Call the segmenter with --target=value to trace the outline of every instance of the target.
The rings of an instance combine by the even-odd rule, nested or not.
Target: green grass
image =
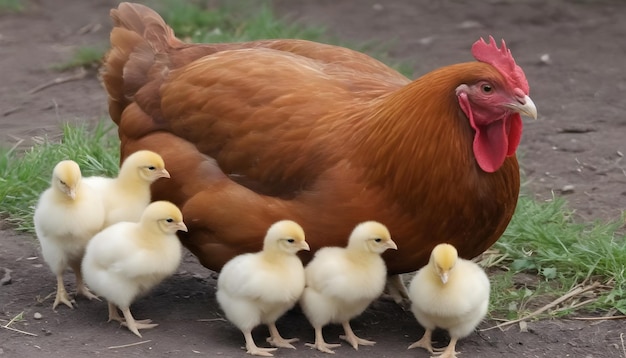
[[[24,3],[20,0],[0,0],[0,14],[5,13],[17,13],[22,12],[25,8],[25,7]]]
[[[579,222],[574,217],[574,213],[566,208],[564,199],[555,199],[549,202],[540,203],[522,195],[519,202],[516,213],[502,238],[494,246],[495,253],[486,255],[486,261],[502,261],[491,266],[502,271],[509,271],[493,277],[494,286],[491,311],[493,316],[512,318],[525,315],[539,306],[564,295],[579,284],[590,285],[595,282],[600,286],[582,295],[576,296],[560,305],[548,310],[546,314],[558,316],[569,314],[576,310],[570,307],[582,302],[586,311],[608,312],[614,309],[626,315],[626,236],[619,231],[623,228],[623,219],[610,222]],[[515,274],[527,273],[537,276],[535,281],[515,283]]]
[[[549,202],[537,202],[522,195],[515,215],[505,234],[483,258],[483,264],[489,268],[492,284],[491,318],[513,319],[526,314],[563,295],[579,284],[601,283],[598,287],[584,295],[576,296],[543,314],[557,316],[575,313],[602,314],[618,311],[626,315],[626,239],[621,228],[623,221],[581,223],[564,205],[564,201],[556,199]],[[114,175],[118,167],[119,144],[115,135],[109,132],[112,124],[100,124],[94,128],[66,125],[63,129],[63,139],[59,141],[42,141],[24,153],[13,149],[0,152],[0,211],[17,229],[32,232],[32,213],[39,194],[48,187],[52,168],[60,160],[68,158],[78,161],[85,175]],[[179,36],[188,40],[206,42],[224,42],[250,40],[262,38],[298,38],[337,43],[335,39],[329,38],[322,28],[306,28],[278,20],[266,6],[261,5],[259,12],[230,3],[231,9],[200,10],[197,6],[179,2],[167,2],[160,10]],[[375,53],[381,48],[362,44],[350,47]],[[590,301],[579,308],[572,308],[575,304]],[[384,53],[378,52],[378,57],[386,61]]]
[[[117,174],[119,159],[119,141],[111,130],[115,125],[111,122],[97,124],[94,128],[89,128],[85,125],[63,125],[63,138],[60,142],[44,139],[24,152],[20,152],[14,148],[0,151],[0,213],[6,216],[6,220],[12,223],[16,230],[29,232],[33,233],[32,216],[38,198],[42,191],[49,187],[53,167],[60,161],[66,159],[71,159],[77,162],[80,166],[84,176],[99,175],[113,176]]]
[[[101,63],[105,54],[106,49],[102,47],[94,47],[89,46],[85,47],[81,47],[76,49],[71,59],[65,62],[59,63],[52,66],[53,69],[60,71],[64,71],[70,69],[81,67],[98,67]]]
[[[409,64],[391,60],[387,54],[388,50],[384,45],[372,42],[348,43],[339,39],[329,36],[324,27],[313,27],[296,24],[277,18],[270,8],[267,1],[259,1],[250,6],[251,2],[241,1],[230,1],[221,8],[214,8],[203,10],[193,3],[169,0],[157,7],[165,20],[174,30],[176,36],[186,41],[208,43],[251,41],[262,39],[287,38],[294,38],[333,44],[347,47],[367,53],[376,58],[391,65],[406,76],[411,76],[412,68]]]

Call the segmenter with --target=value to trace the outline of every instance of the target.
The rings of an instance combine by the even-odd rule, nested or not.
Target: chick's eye
[[[296,241],[293,239],[288,239],[287,241],[290,243],[294,243]]]
[[[375,242],[379,243],[383,241],[382,240],[381,238],[377,238],[376,237]]]
[[[149,166],[148,169],[151,171],[153,171],[157,168],[153,166]]]
[[[171,218],[169,218],[165,220],[169,223],[171,223],[175,221]]]
[[[489,84],[483,84],[481,87],[482,92],[486,94],[493,92],[493,87]]]

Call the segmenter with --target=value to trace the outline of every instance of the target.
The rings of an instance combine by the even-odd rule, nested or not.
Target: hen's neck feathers
[[[370,169],[366,175],[369,180],[384,185],[397,195],[400,200],[413,203],[424,202],[424,198],[416,198],[411,195],[419,193],[429,193],[430,188],[410,187],[406,186],[423,183],[450,182],[463,184],[476,188],[478,176],[482,178],[488,173],[483,173],[477,165],[472,151],[473,131],[466,116],[460,109],[455,90],[460,84],[474,82],[487,75],[493,75],[497,71],[489,65],[477,62],[469,62],[444,67],[426,74],[404,87],[380,99],[369,109],[371,116],[357,124],[359,129],[355,138],[357,148],[354,152]],[[431,176],[430,180],[416,181],[414,176]]]

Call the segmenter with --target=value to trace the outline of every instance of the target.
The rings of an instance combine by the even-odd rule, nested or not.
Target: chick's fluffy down
[[[316,313],[310,315],[309,319],[336,323],[340,323],[350,319],[364,311],[370,303],[380,295],[384,288],[386,280],[386,270],[384,262],[379,256],[363,257],[362,261],[347,261],[345,248],[333,247],[328,247],[320,250],[316,253],[315,258],[305,269],[307,287],[302,298],[302,304],[308,308],[306,309]]]
[[[135,235],[146,235],[139,231],[136,223],[122,222],[109,227],[94,237],[88,246],[83,263],[83,272],[86,280],[92,289],[120,307],[128,307],[136,297],[150,289],[166,277],[174,273],[180,262],[182,254],[181,244],[175,234],[169,235],[166,240],[140,241],[129,239]]]
[[[274,265],[256,254],[245,254],[236,257],[226,264],[220,274],[218,285],[217,298],[227,314],[229,319],[238,326],[256,325],[260,322],[265,324],[274,322],[289,308],[297,301],[304,287],[304,278],[301,261],[297,256],[283,257],[281,265]],[[290,268],[295,266],[295,270]]]
[[[436,327],[448,330],[451,336],[461,338],[469,335],[485,316],[487,312],[489,302],[490,282],[484,271],[477,265],[470,261],[459,259],[451,273],[447,284],[442,285],[440,280],[432,270],[422,269],[415,276],[410,284],[409,291],[412,302],[412,310],[419,322],[426,328],[432,329]]]

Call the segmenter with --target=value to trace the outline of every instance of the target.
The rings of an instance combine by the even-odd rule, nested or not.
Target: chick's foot
[[[73,303],[75,303],[75,301],[69,297],[69,296],[64,286],[62,276],[58,276],[57,279],[57,290],[54,303],[53,304],[53,310],[56,310],[56,308],[59,303],[63,303],[64,304],[70,308],[74,309]]]
[[[358,350],[358,345],[365,345],[370,346],[375,344],[376,342],[363,339],[356,336],[352,330],[350,325],[348,321],[342,324],[344,329],[345,335],[340,335],[340,339],[344,340],[352,345],[352,347],[356,350]]]
[[[434,353],[434,350],[432,346],[431,339],[432,332],[431,331],[427,329],[421,339],[415,342],[408,347],[408,349],[420,348],[424,348],[425,349],[431,353]]]

